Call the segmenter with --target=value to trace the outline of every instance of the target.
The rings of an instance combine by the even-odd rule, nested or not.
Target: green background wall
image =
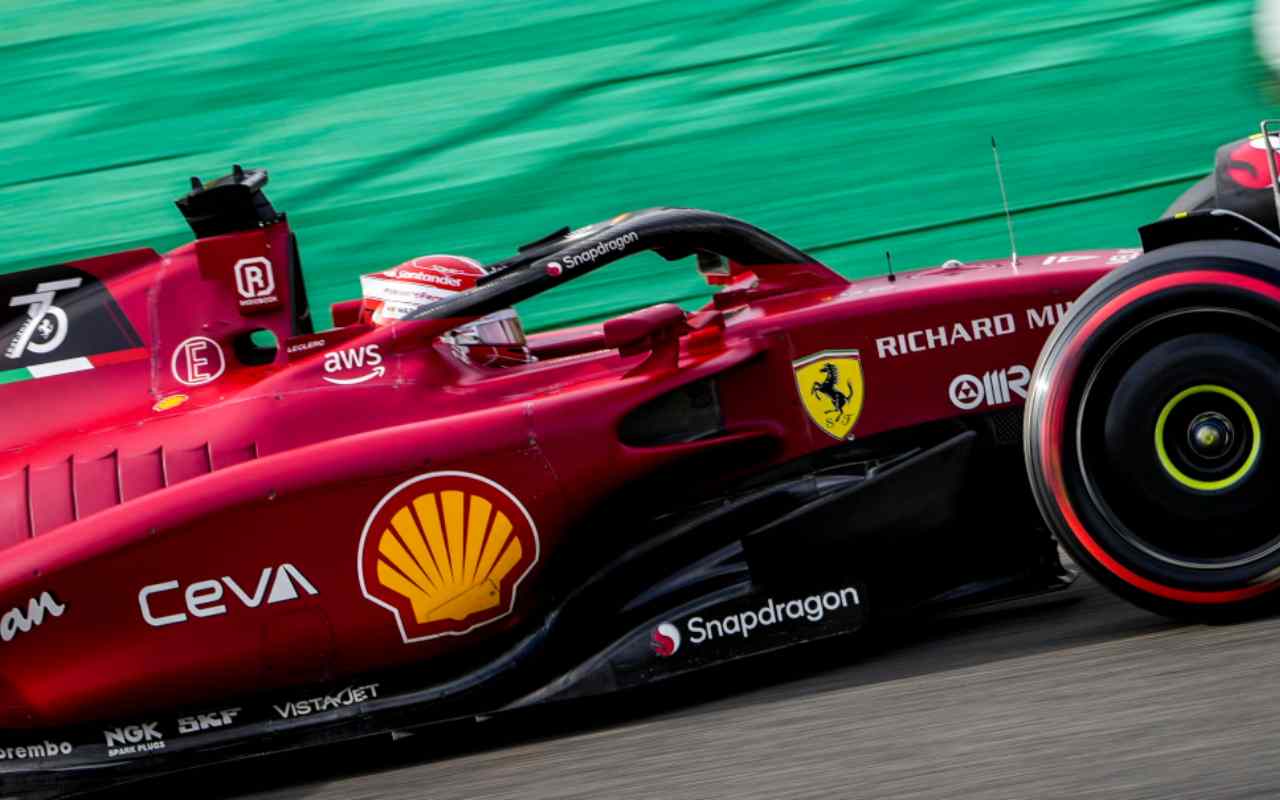
[[[563,224],[580,225],[632,208],[664,204],[707,207],[747,219],[820,256],[848,276],[879,272],[888,247],[900,268],[1002,254],[1007,247],[987,137],[999,138],[1022,252],[1136,243],[1135,226],[1156,216],[1188,182],[1208,171],[1216,145],[1250,131],[1274,107],[1272,86],[1252,47],[1249,1],[1015,0],[775,2],[517,0],[186,2],[36,0],[8,7],[0,32],[0,210],[0,272],[137,245],[171,249],[189,237],[171,200],[185,191],[188,174],[219,175],[234,161],[272,170],[272,201],[294,221],[316,310],[359,292],[356,276],[428,252],[455,252],[491,261]],[[594,275],[524,307],[530,327],[593,318],[661,299],[696,300],[706,291],[690,266],[644,257]]]

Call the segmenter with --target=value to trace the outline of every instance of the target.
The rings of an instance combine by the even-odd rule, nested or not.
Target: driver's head
[[[361,276],[364,301],[360,321],[377,325],[387,324],[403,317],[419,306],[445,299],[474,287],[478,279],[488,273],[479,262],[465,257],[449,255],[429,255],[416,258],[384,271]]]

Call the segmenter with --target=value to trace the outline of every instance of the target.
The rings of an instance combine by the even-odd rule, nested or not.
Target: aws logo
[[[394,489],[379,502],[366,522],[358,547],[358,577],[364,597],[394,614],[403,640],[406,644],[446,635],[461,635],[508,615],[513,608],[518,586],[539,558],[539,542],[536,527],[527,510],[508,490],[487,478],[464,472],[435,472],[412,478]]]
[[[387,369],[383,364],[383,358],[378,344],[372,344],[336,350],[324,355],[323,369],[326,374],[324,380],[333,384],[346,385],[362,383],[385,374]],[[331,377],[336,373],[341,373],[369,367],[369,372],[353,377]]]

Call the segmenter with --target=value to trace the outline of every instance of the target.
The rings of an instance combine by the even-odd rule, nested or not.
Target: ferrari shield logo
[[[864,396],[864,384],[859,352],[855,350],[830,350],[813,354],[792,363],[801,402],[811,420],[832,437],[840,440],[853,439],[852,432],[862,408]]]

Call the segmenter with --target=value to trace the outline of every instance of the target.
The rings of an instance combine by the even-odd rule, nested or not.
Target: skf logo
[[[539,542],[536,527],[527,510],[508,490],[487,478],[464,472],[434,472],[410,479],[391,491],[374,508],[361,535],[357,554],[359,583],[365,598],[394,614],[403,642],[410,643],[447,635],[461,635],[508,615],[514,607],[517,588],[539,558]]]
[[[661,657],[669,657],[673,655],[679,650],[681,643],[681,637],[678,627],[665,621],[656,627],[651,637],[651,647],[654,653]]]
[[[382,364],[383,359],[378,345],[370,344],[365,346],[340,349],[325,354],[324,361],[325,381],[340,385],[348,385],[362,383],[385,374],[386,369]],[[370,372],[350,378],[331,377],[331,374],[368,367]]]
[[[233,608],[240,606],[251,609],[267,604],[275,604],[298,600],[301,596],[299,590],[310,596],[318,595],[318,591],[294,565],[286,563],[276,567],[264,568],[254,584],[243,586],[230,576],[199,581],[183,586],[178,580],[172,580],[148,585],[139,590],[138,601],[142,616],[148,625],[159,627],[187,622],[191,618],[205,618],[228,614],[228,603]]]
[[[853,439],[852,432],[862,409],[864,397],[864,386],[861,362],[858,350],[830,350],[813,354],[792,363],[802,405],[811,420],[830,436],[838,440]]]
[[[213,339],[201,335],[185,339],[175,350],[171,360],[171,372],[176,380],[186,386],[198,386],[213,382],[225,372],[226,362],[220,345]]]
[[[984,373],[981,378],[970,374],[963,374],[955,377],[949,387],[949,396],[953,405],[962,410],[971,410],[983,405],[996,406],[1011,402],[1013,395],[1026,399],[1031,372],[1027,367],[1022,365],[1015,365],[1003,370],[996,370]]]
[[[252,313],[256,310],[265,310],[276,307],[281,303],[277,294],[274,271],[270,261],[263,257],[243,258],[236,262],[233,268],[236,288],[242,313]]]
[[[184,735],[198,733],[221,728],[232,725],[241,708],[233,708],[210,713],[203,713],[193,716],[178,718],[178,733]]]
[[[109,758],[165,749],[164,737],[158,730],[158,723],[150,722],[141,724],[119,727],[103,732]]]

